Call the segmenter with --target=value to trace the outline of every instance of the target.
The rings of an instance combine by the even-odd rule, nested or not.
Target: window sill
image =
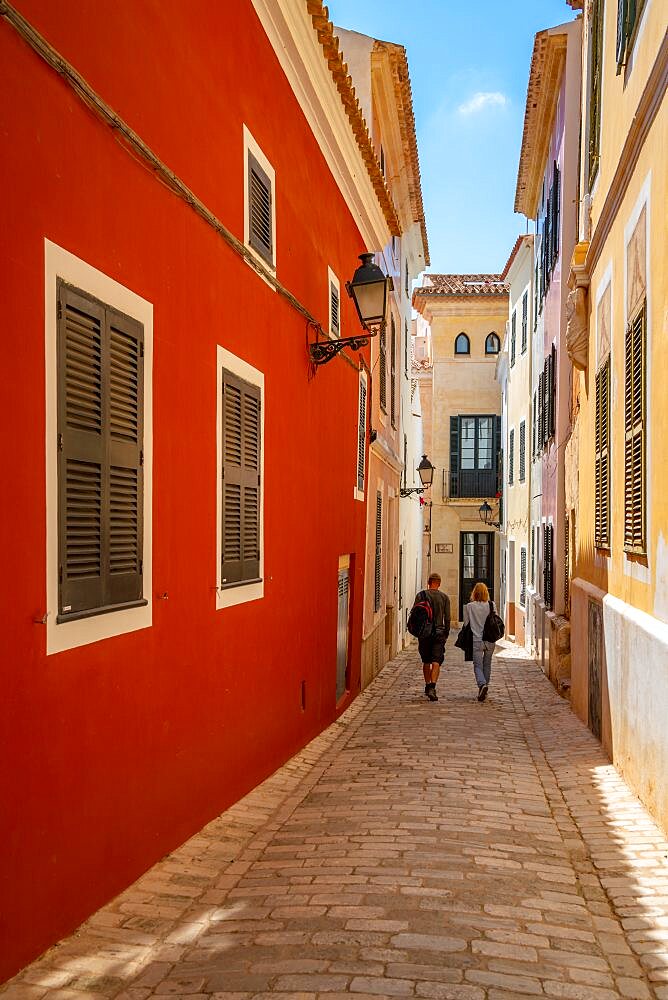
[[[217,611],[264,598],[264,582],[263,577],[252,581],[236,582],[216,587],[216,598],[215,607]]]
[[[146,607],[149,602],[145,599],[140,599],[135,601],[112,605],[109,605],[73,613],[58,614],[56,618],[56,624],[62,624],[69,622],[77,621],[111,613],[142,607]]]

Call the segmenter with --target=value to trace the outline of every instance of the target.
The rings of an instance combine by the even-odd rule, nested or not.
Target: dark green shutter
[[[616,57],[617,69],[618,76],[626,61],[627,35],[628,0],[618,0],[617,11]]]
[[[609,548],[609,528],[610,508],[609,485],[609,418],[610,359],[609,356],[596,375],[595,402],[595,547],[602,548]]]
[[[269,264],[273,266],[273,229],[272,206],[272,191],[270,178],[253,155],[249,151],[248,156],[248,207],[249,229],[249,243]]]
[[[521,351],[523,355],[527,349],[528,312],[528,292],[525,291],[522,300]]]
[[[519,428],[519,482],[525,482],[526,462],[526,426],[525,421],[521,421]]]
[[[379,341],[379,399],[381,408],[385,413],[387,410],[387,383],[386,336],[386,327],[383,323],[380,328]]]
[[[390,356],[390,390],[391,394],[390,405],[391,423],[393,427],[396,427],[396,335],[396,331],[394,317],[391,315],[391,333]]]
[[[558,258],[560,238],[559,230],[560,224],[560,202],[561,198],[560,187],[560,172],[556,160],[553,165],[553,174],[551,204],[552,212],[551,232],[552,242],[551,264],[552,270]]]
[[[114,310],[81,291],[58,282],[58,435],[59,619],[63,620],[143,601],[143,327],[139,322]]]
[[[591,22],[591,53],[589,95],[589,138],[588,161],[588,184],[590,192],[598,170],[600,150],[601,102],[603,45],[603,0],[593,0]],[[624,0],[617,0],[621,5]]]
[[[377,492],[375,533],[375,554],[374,577],[374,609],[376,613],[380,610],[381,602],[381,570],[382,548],[382,496],[380,492]]]
[[[460,418],[457,416],[450,416],[450,497],[455,498],[459,496],[460,449]]]
[[[221,580],[222,586],[259,580],[260,554],[260,511],[261,411],[260,389],[227,371],[223,371],[222,380],[223,403],[222,508],[222,527]]]
[[[512,314],[511,323],[511,339],[510,362],[511,367],[515,364],[516,352],[516,310],[514,310]]]
[[[359,386],[358,432],[357,465],[357,490],[363,493],[365,485],[366,432],[367,416],[367,392],[366,381],[360,375]]]
[[[645,529],[645,495],[646,491],[645,444],[645,398],[646,306],[644,302],[641,309],[627,327],[625,343],[625,453],[624,546],[626,550],[635,554],[644,554],[646,550]]]

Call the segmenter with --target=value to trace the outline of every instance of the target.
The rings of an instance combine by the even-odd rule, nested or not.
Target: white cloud
[[[462,104],[458,107],[458,113],[465,116],[478,113],[489,107],[506,107],[509,103],[509,98],[501,92],[477,92],[467,101]]]

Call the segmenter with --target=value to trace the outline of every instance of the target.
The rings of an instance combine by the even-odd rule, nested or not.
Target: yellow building
[[[430,458],[435,468],[431,497],[432,507],[427,509],[427,526],[431,526],[431,569],[442,576],[442,589],[450,596],[453,619],[461,617],[463,603],[469,600],[471,589],[478,580],[486,583],[494,600],[499,598],[499,544],[497,530],[481,521],[479,509],[485,500],[497,513],[498,457],[501,445],[501,389],[495,377],[496,362],[508,314],[508,289],[498,275],[427,275],[413,296],[413,304],[430,327],[432,374],[431,419],[424,422],[432,428]],[[423,414],[429,395],[423,393]]]
[[[593,0],[584,6],[582,128],[578,243],[571,264],[567,349],[573,364],[573,433],[566,452],[566,500],[571,530],[569,541],[572,678],[572,707],[602,741],[625,778],[664,827],[668,827],[668,494],[665,471],[668,466],[668,395],[664,381],[668,365],[668,342],[666,324],[666,213],[668,202],[668,134],[665,95],[668,76],[667,6],[655,0],[616,3]]]

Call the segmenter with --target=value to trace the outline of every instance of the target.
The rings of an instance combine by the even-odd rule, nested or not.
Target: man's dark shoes
[[[479,687],[478,700],[479,702],[483,702],[486,699],[488,691],[488,684],[484,684]]]
[[[433,702],[438,701],[438,697],[436,693],[435,687],[435,683],[431,683],[426,686],[425,692],[428,699]]]

